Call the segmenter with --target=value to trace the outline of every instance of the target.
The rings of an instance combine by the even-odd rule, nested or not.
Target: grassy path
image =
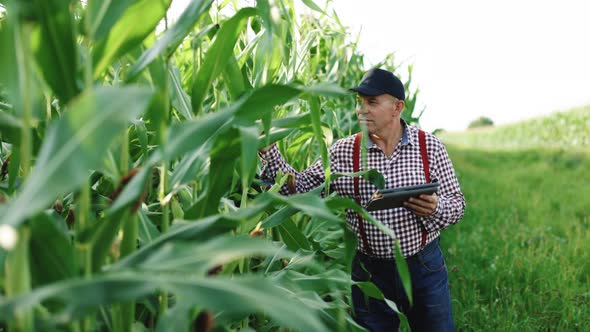
[[[524,151],[490,151],[465,149],[450,146],[449,151],[456,168],[467,202],[467,209],[463,220],[443,233],[442,244],[448,264],[456,325],[459,331],[590,331],[590,154],[582,152],[572,153],[561,151],[528,150]]]

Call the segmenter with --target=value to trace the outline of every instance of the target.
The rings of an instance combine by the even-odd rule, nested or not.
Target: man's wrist
[[[440,197],[439,198],[437,202],[437,205],[434,210],[433,212],[428,218],[434,219],[436,218],[440,218],[441,216],[441,205],[442,203]]]
[[[258,149],[258,154],[261,159],[265,161],[269,161],[272,157],[272,152],[273,148],[276,148],[276,143],[272,143],[272,144],[263,148],[259,150]]]

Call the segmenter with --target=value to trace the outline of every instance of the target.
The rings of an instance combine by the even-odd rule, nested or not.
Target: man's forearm
[[[311,167],[301,172],[297,171],[290,165],[286,161],[279,151],[277,146],[273,144],[263,151],[259,151],[259,155],[264,165],[261,176],[262,180],[272,181],[274,182],[279,171],[285,174],[292,174],[294,179],[290,181],[281,188],[280,193],[284,195],[307,192],[321,184],[324,180],[323,168],[321,167],[321,163],[317,162]]]

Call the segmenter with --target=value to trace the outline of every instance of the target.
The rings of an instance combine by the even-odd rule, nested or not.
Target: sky
[[[360,34],[358,49],[365,55],[367,69],[393,51],[400,66],[399,74],[402,80],[406,79],[406,65],[413,64],[413,87],[420,90],[417,109],[426,108],[420,122],[423,129],[430,131],[440,128],[447,130],[464,130],[470,122],[481,116],[489,117],[496,124],[506,124],[590,104],[590,1],[582,0],[497,0],[493,1],[445,0],[392,0],[334,0],[328,4],[328,14],[335,10],[343,24],[350,28],[351,39]],[[301,0],[294,0],[298,14],[308,10]],[[174,0],[178,9],[186,5],[189,0]],[[323,9],[326,0],[314,0]],[[255,1],[247,0],[246,4],[253,5]]]
[[[414,64],[412,81],[420,91],[418,97],[419,109],[426,107],[420,125],[429,132],[439,127],[448,130],[464,130],[472,120],[485,115],[498,124],[505,124],[590,104],[590,2],[582,0],[538,1],[518,0],[474,1],[462,0],[425,0],[397,1],[375,0],[352,1],[336,0],[330,4],[344,25],[349,26],[353,35],[360,33],[359,50],[366,55],[367,64],[375,64],[387,54],[393,52],[401,65],[400,73],[403,80],[406,73],[404,65]],[[317,4],[323,7],[324,0],[316,0]]]

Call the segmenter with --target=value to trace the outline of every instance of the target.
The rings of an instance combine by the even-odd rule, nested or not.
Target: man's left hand
[[[404,206],[410,210],[418,216],[424,217],[428,217],[432,215],[435,211],[438,204],[438,197],[436,193],[430,195],[421,194],[418,198],[411,197],[408,202],[404,202]]]

